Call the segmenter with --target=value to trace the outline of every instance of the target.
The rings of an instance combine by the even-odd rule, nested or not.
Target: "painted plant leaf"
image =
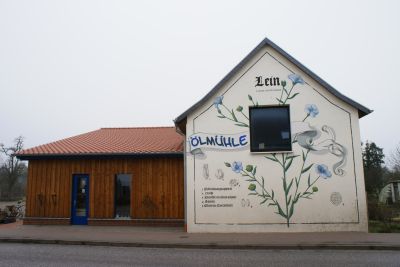
[[[283,89],[286,94],[287,95],[288,95],[288,91],[284,88]]]
[[[288,216],[290,219],[293,214],[294,210],[294,203],[296,202],[292,202],[289,210],[289,215]]]
[[[248,127],[248,125],[242,124],[234,124],[237,126],[244,127]]]
[[[292,99],[298,95],[300,93],[297,93],[293,94],[293,95],[288,97],[288,99]]]
[[[279,204],[277,204],[278,212],[276,213],[282,216],[282,217],[287,218],[286,214],[284,213]]]
[[[307,167],[303,169],[301,173],[304,173],[311,169],[311,167],[314,165],[312,164]]]
[[[285,172],[289,169],[293,161],[293,156],[292,159],[291,157],[285,167]]]
[[[283,181],[283,187],[285,192],[286,192],[287,186],[286,179],[282,179]]]
[[[296,184],[297,188],[298,187],[300,180],[301,179],[297,179],[297,176],[294,177]]]
[[[233,109],[232,109],[231,113],[234,120],[236,123],[238,121],[234,113]]]
[[[289,155],[291,156],[287,156],[286,159],[288,160],[289,159],[293,159],[299,156],[300,155]]]
[[[286,194],[288,194],[288,192],[289,192],[294,180],[292,179],[290,183],[289,184],[289,185],[286,190]]]
[[[295,197],[293,201],[293,203],[297,203],[298,200],[300,196],[300,193],[298,193]]]
[[[290,196],[287,202],[288,204],[291,203],[292,196]]]
[[[264,199],[261,203],[260,201],[260,205],[263,204],[268,201],[268,198]]]
[[[304,150],[302,150],[302,158],[304,163],[306,159],[306,156],[304,152]]]
[[[308,176],[308,184],[309,188],[311,185],[310,181],[311,177],[310,173]]]
[[[272,161],[277,162],[279,161],[275,158],[269,157],[270,156],[266,156],[264,157]]]

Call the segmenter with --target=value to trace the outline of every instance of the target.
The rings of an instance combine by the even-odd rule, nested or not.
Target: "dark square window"
[[[291,151],[291,140],[290,117],[289,106],[264,106],[259,107],[250,107],[249,111],[250,117],[250,148],[251,152],[263,152],[286,151]]]

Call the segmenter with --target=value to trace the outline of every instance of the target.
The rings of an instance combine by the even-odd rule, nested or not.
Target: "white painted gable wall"
[[[236,126],[234,122],[223,118],[218,118],[218,111],[213,103],[216,97],[223,95],[223,104],[234,111],[239,121],[246,122],[246,117],[235,110],[239,105],[243,107],[243,112],[248,118],[248,107],[253,104],[248,98],[248,94],[260,105],[277,105],[283,86],[255,87],[256,76],[277,77],[287,82],[286,88],[290,88],[292,83],[288,76],[293,73],[301,76],[305,83],[295,85],[291,94],[298,93],[293,99],[288,100],[292,125],[292,140],[297,131],[313,130],[322,135],[313,141],[319,151],[309,151],[303,169],[312,164],[311,168],[301,176],[298,188],[295,181],[301,172],[303,164],[302,151],[308,151],[297,142],[293,144],[293,151],[284,157],[299,155],[293,161],[286,173],[287,186],[293,178],[293,185],[288,192],[287,198],[294,198],[299,193],[312,192],[312,187],[317,187],[318,191],[311,194],[305,194],[294,204],[288,227],[286,217],[279,214],[277,206],[268,203],[279,203],[284,214],[290,213],[291,202],[286,213],[286,200],[283,188],[283,168],[277,163],[264,157],[273,155],[265,153],[251,153],[249,147],[234,150],[202,149],[203,155],[194,155],[190,153],[190,142],[186,142],[186,216],[188,232],[292,232],[337,231],[367,231],[367,212],[361,153],[361,145],[357,109],[337,98],[270,47],[266,47],[258,52],[242,69],[221,87],[220,91],[187,117],[187,141],[192,134],[199,133],[229,134],[248,133],[249,128]],[[243,177],[244,172],[236,173],[224,163],[241,162],[244,169],[248,165],[257,166],[255,177],[257,181],[245,181],[250,177]],[[311,184],[318,176],[315,166],[325,164],[332,175],[328,178],[319,178],[315,184],[307,190],[309,174]],[[304,123],[300,123],[307,114],[304,107],[309,104],[315,104],[320,112],[314,117],[309,116]],[[336,156],[327,150],[320,150],[324,144],[335,144],[330,148],[346,150],[345,156]],[[268,199],[265,203],[259,204],[266,198],[255,194],[263,192],[270,193],[274,190],[274,200]],[[346,164],[335,172],[333,166],[343,158]],[[334,129],[336,144],[331,141],[332,136],[321,129]],[[205,204],[214,205],[228,205],[224,207],[204,207]],[[223,106],[219,106],[224,115],[229,115]],[[251,183],[256,186],[256,191],[248,189]],[[282,161],[282,153],[277,153],[276,157]],[[264,191],[261,184],[264,177]]]

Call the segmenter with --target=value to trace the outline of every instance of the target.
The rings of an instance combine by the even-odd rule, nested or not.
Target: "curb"
[[[45,244],[68,245],[104,246],[119,247],[130,247],[153,248],[173,248],[196,249],[237,249],[244,250],[248,249],[267,250],[387,250],[400,251],[400,245],[392,245],[364,244],[360,243],[356,244],[346,244],[342,245],[338,244],[337,245],[331,244],[294,244],[272,245],[253,245],[249,244],[245,245],[220,245],[216,243],[193,244],[173,243],[150,243],[128,242],[89,241],[69,240],[57,240],[35,239],[24,239],[4,238],[0,238],[0,243],[10,243],[33,244]]]

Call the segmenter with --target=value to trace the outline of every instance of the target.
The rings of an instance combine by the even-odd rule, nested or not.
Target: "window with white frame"
[[[251,152],[274,152],[291,151],[292,149],[290,118],[290,113],[289,106],[285,105],[286,106],[257,106],[249,108],[250,122],[250,148]]]

